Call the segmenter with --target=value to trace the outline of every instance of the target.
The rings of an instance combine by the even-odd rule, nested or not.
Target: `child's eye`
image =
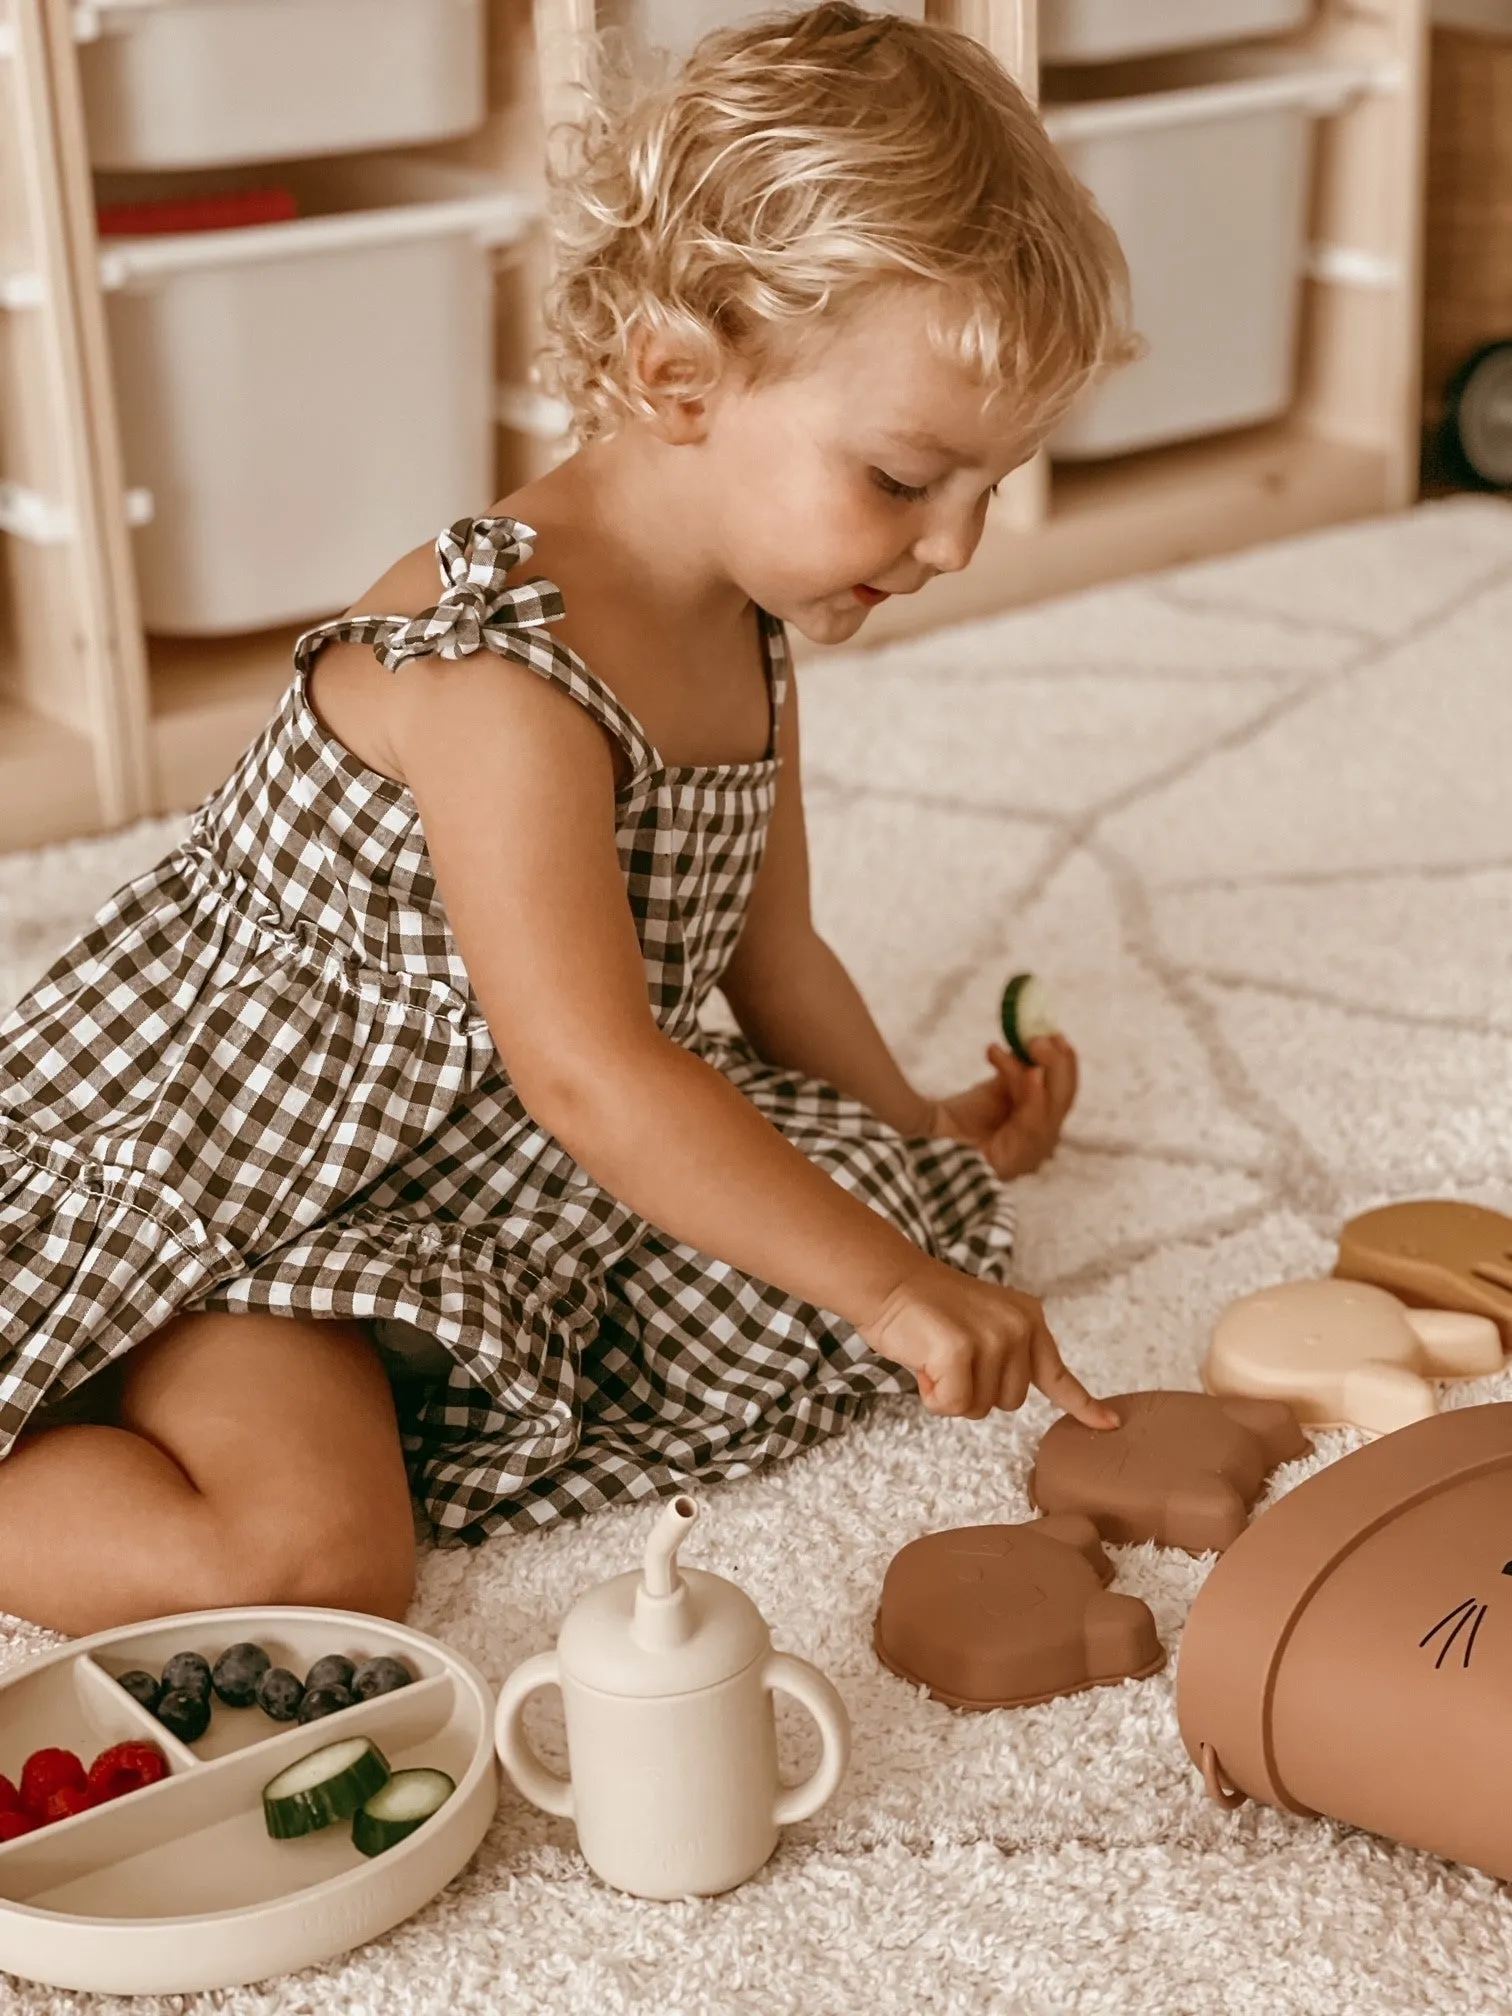
[[[901,483],[880,470],[873,470],[873,475],[877,485],[889,494],[910,502],[922,501],[928,494],[931,486],[912,486]],[[997,482],[990,486],[990,495],[997,495],[1000,486]]]
[[[899,482],[880,470],[874,470],[873,475],[879,487],[889,494],[910,502],[921,501],[928,493],[929,486],[912,486]]]

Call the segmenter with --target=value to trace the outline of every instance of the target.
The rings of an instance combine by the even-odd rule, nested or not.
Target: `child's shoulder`
[[[427,685],[445,669],[424,659],[412,662],[396,674],[385,668],[368,641],[333,638],[322,645],[311,666],[308,681],[310,701],[325,728],[368,767],[403,782],[405,775],[402,726],[415,685]],[[612,646],[614,627],[607,617],[612,601],[602,570],[594,568],[591,542],[568,525],[553,525],[530,540],[531,555],[511,568],[507,581],[512,588],[542,577],[561,589],[564,613],[546,632],[566,657],[599,678],[597,662]],[[343,613],[343,620],[368,616],[409,618],[433,607],[446,589],[435,540],[407,552]],[[536,529],[523,504],[506,498],[473,523],[515,519]],[[448,684],[465,699],[467,687],[453,680]]]

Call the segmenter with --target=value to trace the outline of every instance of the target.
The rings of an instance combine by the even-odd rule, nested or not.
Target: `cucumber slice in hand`
[[[455,1790],[455,1780],[438,1769],[414,1768],[398,1771],[356,1811],[353,1822],[353,1842],[360,1852],[369,1857],[378,1855],[413,1833],[437,1812]]]
[[[285,1839],[309,1834],[350,1816],[390,1779],[390,1769],[381,1751],[367,1737],[355,1737],[324,1746],[287,1767],[264,1787],[262,1796],[267,1830],[272,1838]]]
[[[1021,973],[1010,979],[1003,994],[1001,1012],[1003,1033],[1008,1046],[1021,1061],[1032,1065],[1035,1061],[1028,1047],[1033,1040],[1060,1033],[1059,1026],[1041,984],[1033,974]]]

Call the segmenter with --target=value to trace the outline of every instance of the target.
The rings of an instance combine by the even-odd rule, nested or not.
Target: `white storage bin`
[[[1039,0],[1039,51],[1042,64],[1096,63],[1289,32],[1300,26],[1311,13],[1311,0]]]
[[[95,0],[101,33],[78,50],[92,163],[115,169],[222,164],[332,154],[440,139],[477,128],[486,114],[485,0]]]
[[[667,50],[680,59],[687,56],[701,37],[717,28],[734,26],[782,11],[778,6],[754,0],[629,0],[629,21],[635,32],[651,46]],[[925,19],[925,0],[857,0],[870,11],[894,13],[918,20]]]
[[[493,382],[491,245],[516,239],[538,209],[535,199],[464,171],[409,161],[327,163],[279,175],[300,197],[300,221],[196,235],[105,239],[101,254],[126,467],[155,502],[153,519],[134,536],[145,628],[162,635],[209,636],[310,619],[344,608],[402,553],[492,500]],[[100,179],[103,201],[148,200],[167,191],[146,178]]]
[[[1119,235],[1131,268],[1134,323],[1149,345],[1148,355],[1085,394],[1047,443],[1053,457],[1078,460],[1112,455],[1271,419],[1285,411],[1293,396],[1300,292],[1306,247],[1313,121],[1340,108],[1371,79],[1360,67],[1265,60],[1254,52],[1227,52],[1220,57],[1173,59],[1159,67],[1160,82],[1123,72],[1127,95],[1045,107],[1045,124],[1076,175],[1088,186]]]

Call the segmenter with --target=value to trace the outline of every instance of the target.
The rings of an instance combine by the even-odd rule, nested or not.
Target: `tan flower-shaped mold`
[[[1504,1348],[1512,1350],[1512,1218],[1488,1208],[1449,1200],[1421,1200],[1388,1205],[1346,1221],[1341,1231],[1336,1276],[1376,1284],[1409,1304],[1481,1314],[1498,1324]]]
[[[874,1631],[874,1646],[884,1666],[951,1707],[971,1710],[1034,1705],[1061,1695],[1153,1674],[1166,1660],[1146,1604],[1105,1588],[1114,1571],[1089,1520],[1066,1515],[1021,1524],[984,1525],[936,1532],[911,1542],[895,1556],[886,1573]]]
[[[1103,1540],[1129,1545],[1149,1541],[1195,1554],[1226,1549],[1246,1527],[1251,1509],[1272,1469],[1307,1452],[1309,1445],[1291,1408],[1281,1401],[1155,1390],[1114,1396],[1104,1401],[1121,1419],[1118,1430],[1093,1430],[1064,1415],[1041,1440],[1028,1487],[1032,1504],[1045,1513],[1079,1513],[1092,1521]]]

